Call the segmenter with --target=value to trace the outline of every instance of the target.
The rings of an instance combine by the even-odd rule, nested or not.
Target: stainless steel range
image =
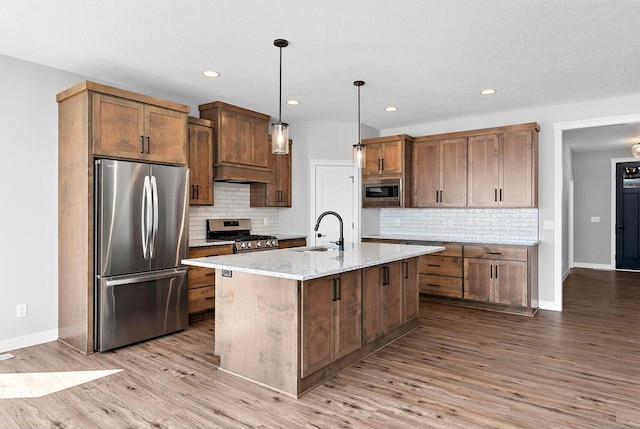
[[[255,235],[250,233],[251,227],[251,223],[250,219],[207,219],[207,240],[224,241],[234,241],[234,253],[278,249],[278,242],[277,237],[269,235]]]

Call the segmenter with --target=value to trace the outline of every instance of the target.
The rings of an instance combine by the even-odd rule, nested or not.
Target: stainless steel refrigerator
[[[181,265],[181,260],[186,257],[188,244],[188,168],[181,167],[102,159],[95,162],[96,201],[95,206],[95,305],[94,342],[96,351],[104,351],[183,329],[188,326],[187,268]]]

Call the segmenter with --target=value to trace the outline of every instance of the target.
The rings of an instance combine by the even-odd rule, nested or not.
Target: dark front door
[[[640,162],[631,162],[629,163],[618,163],[616,166],[616,268],[621,269],[640,269]]]

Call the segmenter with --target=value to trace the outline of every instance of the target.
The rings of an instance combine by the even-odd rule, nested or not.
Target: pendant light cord
[[[279,123],[281,123],[282,97],[282,46],[279,47],[280,53],[280,59],[279,78]]]
[[[358,86],[358,144],[361,144],[361,127],[360,108],[360,86]]]

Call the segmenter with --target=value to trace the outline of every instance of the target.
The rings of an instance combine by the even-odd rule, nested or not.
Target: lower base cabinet
[[[301,332],[302,362],[301,375],[304,377],[330,364],[336,360],[360,348],[361,344],[361,316],[362,294],[360,269],[329,277],[324,277],[308,281],[302,282],[302,327]]]
[[[189,318],[190,322],[212,317],[215,307],[215,270],[199,267],[189,266],[188,271],[188,298]],[[233,245],[195,247],[191,247],[188,252],[189,258],[194,258],[223,255],[233,253]]]

